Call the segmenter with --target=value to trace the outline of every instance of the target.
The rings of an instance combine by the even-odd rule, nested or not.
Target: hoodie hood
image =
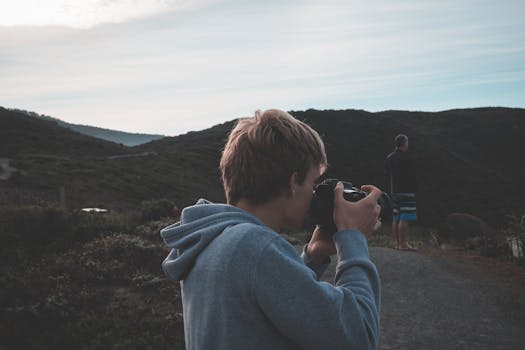
[[[214,204],[204,199],[200,199],[194,206],[187,207],[182,211],[180,221],[161,230],[160,234],[167,246],[172,249],[162,264],[163,269],[166,275],[171,278],[178,281],[183,280],[193,266],[196,259],[209,243],[223,232],[225,228],[242,223],[251,223],[260,225],[264,225],[260,220],[253,215],[241,209],[234,206],[223,204]]]

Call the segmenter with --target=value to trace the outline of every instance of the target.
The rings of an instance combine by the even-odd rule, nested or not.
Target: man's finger
[[[374,232],[380,231],[378,230],[381,228],[382,224],[380,220],[377,220],[376,224],[375,225],[373,231],[374,229]]]
[[[377,216],[378,218],[381,212],[381,206],[377,204],[376,205],[374,213],[375,212]]]
[[[368,192],[367,198],[371,198],[371,200],[377,201],[380,197],[382,193],[382,191],[376,187],[372,185],[363,185],[362,187],[361,185],[361,190]]]
[[[338,182],[334,189],[334,201],[337,201],[343,199],[344,201],[344,195],[343,197],[344,190],[344,186],[342,182]]]

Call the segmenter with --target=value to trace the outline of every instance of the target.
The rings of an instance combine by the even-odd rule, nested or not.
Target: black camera
[[[337,230],[335,223],[333,221],[334,199],[334,189],[338,182],[342,182],[344,186],[343,196],[347,201],[356,202],[366,197],[368,193],[353,186],[352,183],[335,179],[325,179],[325,180],[315,186],[314,185],[313,197],[310,209],[310,215],[312,218],[314,223],[320,227],[325,233],[334,234]],[[381,217],[383,217],[389,213],[391,213],[392,205],[390,197],[386,193],[382,193],[381,197],[379,198],[378,203],[381,207]]]

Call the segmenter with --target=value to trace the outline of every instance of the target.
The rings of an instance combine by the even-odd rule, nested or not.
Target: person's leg
[[[392,204],[392,235],[394,245],[394,249],[399,249],[400,247],[399,225],[400,214],[399,205],[396,194],[391,194]]]
[[[416,203],[415,194],[411,193],[405,193],[400,196],[399,202],[399,241],[400,249],[405,250],[411,250],[415,249],[409,244],[409,222],[417,220]]]
[[[399,249],[400,247],[399,225],[399,222],[395,220],[393,220],[392,225],[392,232],[394,244],[394,249]]]
[[[410,247],[408,243],[409,225],[407,221],[401,220],[400,219],[398,226],[399,247],[401,249],[407,249]]]

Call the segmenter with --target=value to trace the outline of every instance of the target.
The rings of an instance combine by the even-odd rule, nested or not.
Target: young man
[[[392,229],[395,247],[395,249],[404,250],[415,250],[408,242],[409,230],[409,222],[417,221],[416,202],[416,192],[417,186],[415,169],[413,160],[408,153],[408,138],[405,134],[400,134],[395,137],[395,150],[387,156],[385,163],[385,167],[390,180],[390,191],[394,204]]]
[[[231,133],[220,162],[224,187],[228,204],[214,204],[202,199],[182,212],[181,221],[162,230],[161,235],[172,250],[163,263],[164,273],[181,284],[186,347],[193,349],[376,349],[379,336],[380,284],[378,273],[368,254],[367,238],[380,227],[378,199],[382,191],[371,185],[362,186],[370,195],[355,204],[343,199],[343,187],[341,183],[334,190],[334,221],[339,231],[331,237],[317,229],[300,256],[295,248],[278,234],[283,228],[300,229],[308,213],[315,183],[327,166],[323,142],[313,129],[281,110],[268,110],[263,113],[257,112],[254,118],[241,119]],[[334,285],[318,280],[335,253],[338,260]]]

